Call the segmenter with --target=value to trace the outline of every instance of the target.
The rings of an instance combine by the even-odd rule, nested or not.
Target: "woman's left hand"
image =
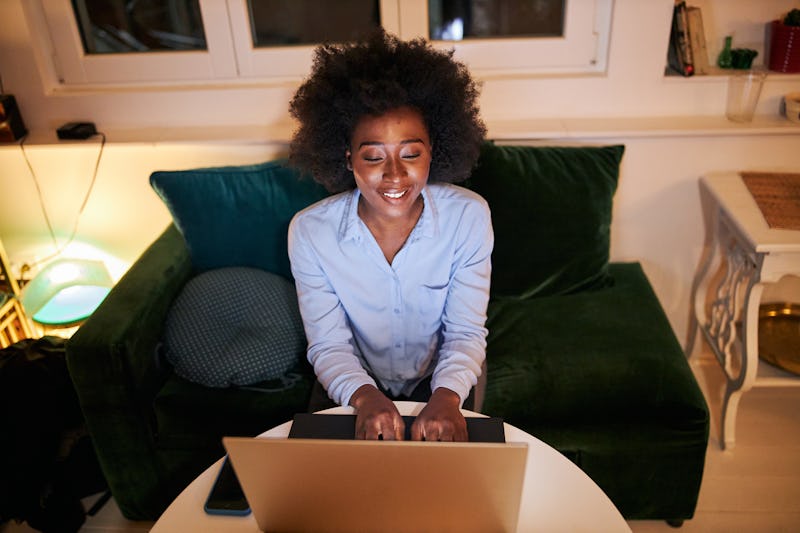
[[[429,401],[416,418],[411,429],[411,440],[467,442],[468,436],[466,422],[459,409],[461,400],[458,394],[448,388],[440,387],[433,392]]]

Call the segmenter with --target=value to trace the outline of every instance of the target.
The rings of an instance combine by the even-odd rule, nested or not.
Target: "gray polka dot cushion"
[[[232,267],[206,271],[191,279],[182,290],[168,314],[164,340],[166,357],[178,375],[190,381],[212,387],[225,387],[233,385],[248,385],[283,376],[306,352],[306,342],[298,307],[294,285],[283,277],[259,269],[240,267]]]

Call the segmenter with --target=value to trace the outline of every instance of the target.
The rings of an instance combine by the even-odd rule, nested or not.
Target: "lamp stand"
[[[20,290],[17,281],[11,273],[8,258],[1,239],[0,241],[0,273],[4,282],[4,286],[0,286],[0,348],[4,348],[19,341],[33,336],[33,328],[19,301]]]

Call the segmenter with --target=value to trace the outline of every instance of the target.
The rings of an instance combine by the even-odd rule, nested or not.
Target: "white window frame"
[[[564,36],[558,37],[484,39],[457,41],[434,41],[435,46],[446,49],[454,49],[454,56],[467,64],[475,76],[484,78],[539,74],[592,73],[606,72],[613,8],[613,0],[566,0],[564,23]],[[405,4],[414,4],[413,8],[402,10],[400,23],[403,38],[422,37],[429,38],[427,0],[400,0]]]
[[[34,44],[51,90],[91,89],[126,86],[220,83],[229,84],[261,82],[266,84],[300,80],[310,71],[314,46],[253,48],[246,0],[199,0],[206,38],[208,51],[190,51],[123,54],[85,54],[70,0],[25,0],[22,4],[34,38]],[[566,0],[565,36],[556,38],[512,39],[482,39],[459,41],[435,41],[434,46],[455,50],[455,57],[467,63],[478,78],[567,73],[597,73],[606,71],[614,0]],[[428,36],[427,0],[380,0],[383,28],[403,39]]]
[[[232,35],[241,78],[254,79],[265,79],[263,78],[298,80],[307,75],[312,65],[314,46],[294,46],[254,47],[249,19],[247,0],[227,0]],[[400,34],[399,19],[400,4],[406,0],[380,0],[381,24],[389,33]]]
[[[119,54],[85,54],[79,28],[73,12],[70,0],[36,0],[23,2],[34,35],[49,35],[49,41],[38,45],[50,50],[45,55],[52,57],[54,71],[60,85],[67,86],[90,86],[108,84],[133,84],[237,78],[236,62],[227,23],[228,16],[225,3],[218,0],[200,0],[208,51],[192,51]],[[210,24],[205,21],[223,21]]]

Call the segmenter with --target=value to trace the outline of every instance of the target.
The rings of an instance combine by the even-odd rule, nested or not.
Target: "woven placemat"
[[[800,230],[800,174],[786,173],[745,172],[740,175],[765,218],[771,228],[781,229]]]

